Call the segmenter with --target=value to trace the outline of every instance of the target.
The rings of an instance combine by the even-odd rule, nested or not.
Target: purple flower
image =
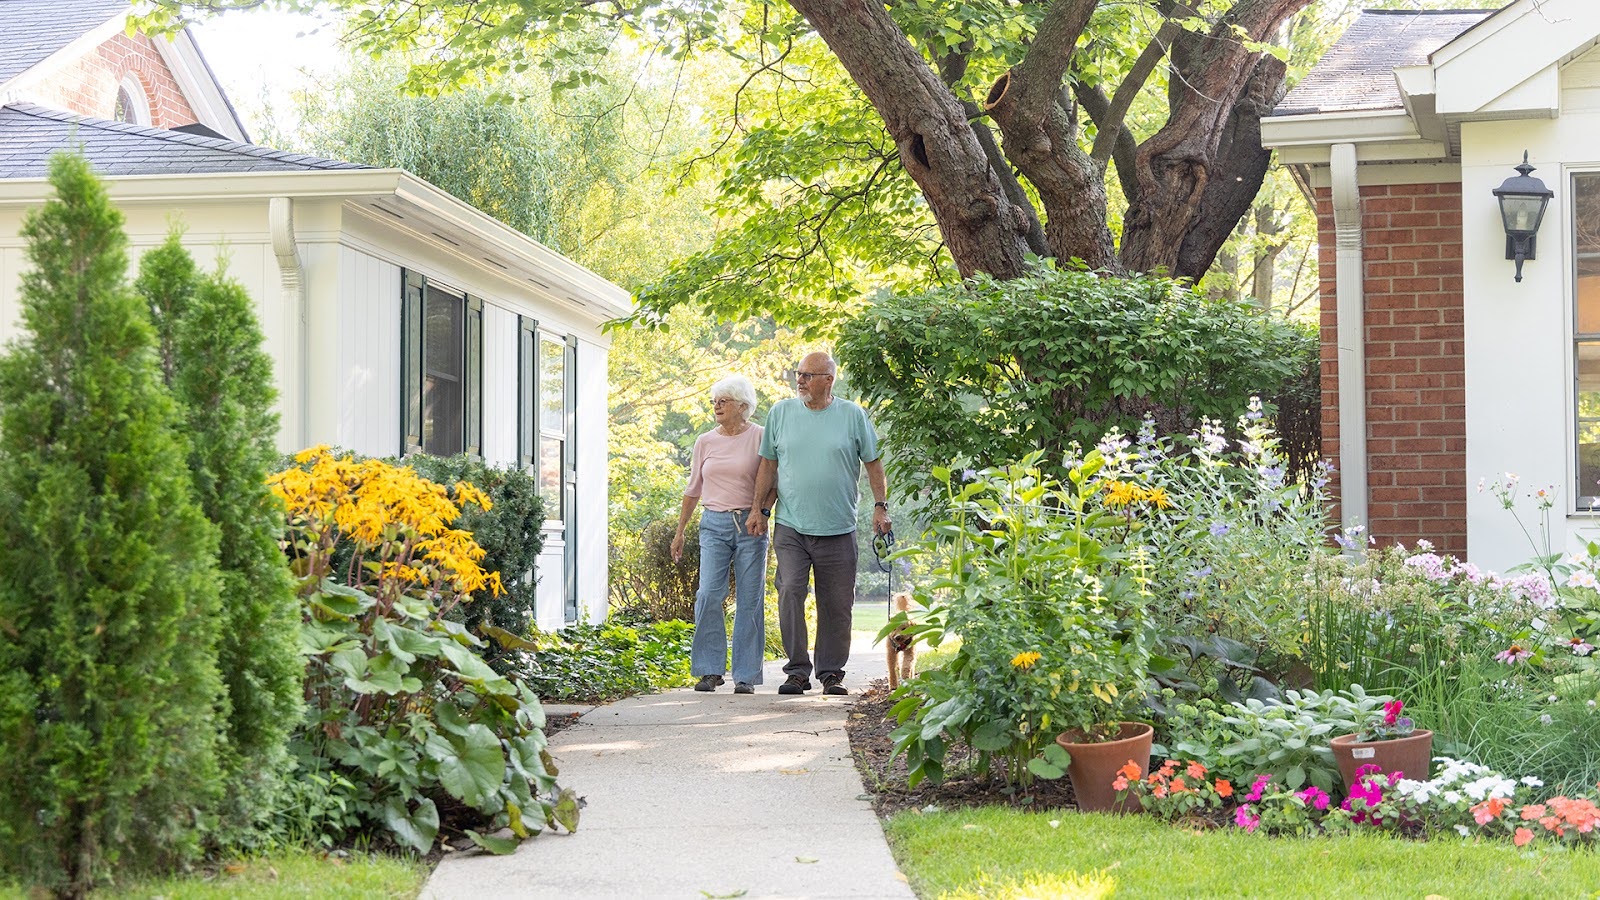
[[[1217,537],[1225,536],[1231,529],[1230,525],[1224,522],[1215,522],[1208,529],[1211,535]]]

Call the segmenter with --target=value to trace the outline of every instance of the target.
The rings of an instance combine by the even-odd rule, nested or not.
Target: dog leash
[[[886,558],[892,553],[895,538],[892,528],[886,532],[875,534],[872,543],[876,567],[887,575],[886,611],[886,620],[893,617],[893,567]]]

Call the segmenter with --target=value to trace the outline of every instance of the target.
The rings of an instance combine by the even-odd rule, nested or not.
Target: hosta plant
[[[294,737],[296,758],[320,778],[336,775],[348,782],[345,801],[362,827],[384,826],[401,843],[426,853],[438,838],[440,803],[472,810],[467,835],[493,853],[511,852],[522,839],[550,826],[577,827],[577,797],[559,786],[543,732],[544,714],[537,698],[525,685],[494,672],[475,651],[483,642],[448,614],[478,593],[502,591],[499,576],[480,567],[484,552],[467,532],[450,528],[464,503],[487,509],[491,501],[470,483],[447,488],[419,477],[413,470],[373,459],[355,461],[318,447],[296,456],[298,465],[272,477],[273,490],[285,501],[290,524],[287,543],[305,614],[307,723]],[[354,553],[349,565],[334,566],[335,548]],[[505,827],[511,838],[490,836]]]

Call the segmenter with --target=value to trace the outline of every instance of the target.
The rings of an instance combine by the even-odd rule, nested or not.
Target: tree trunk
[[[1270,202],[1262,202],[1255,207],[1255,230],[1258,242],[1252,274],[1252,294],[1263,312],[1272,310],[1276,261],[1284,246],[1278,237],[1283,229],[1276,216],[1277,211]]]
[[[1259,121],[1282,94],[1284,65],[1249,48],[1232,29],[1237,25],[1253,41],[1266,41],[1287,18],[1309,4],[1310,0],[1242,0],[1206,36],[1184,31],[1174,43],[1171,58],[1170,118],[1161,130],[1140,146],[1137,156],[1138,198],[1130,207],[1124,223],[1121,260],[1126,270],[1144,272],[1163,270],[1175,276],[1197,278],[1204,273],[1232,229],[1247,210],[1264,177],[1270,154],[1259,146]]]
[[[953,260],[963,278],[981,272],[1003,279],[1024,275],[1029,214],[1010,201],[964,114],[962,106],[891,18],[885,5],[873,0],[791,0],[793,7],[804,16],[838,58],[882,118],[897,145],[902,163],[926,198]]]

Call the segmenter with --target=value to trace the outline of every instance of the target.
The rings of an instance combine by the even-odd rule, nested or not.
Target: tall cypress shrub
[[[190,443],[189,464],[197,500],[221,534],[219,562],[222,605],[218,660],[229,702],[223,759],[229,797],[227,822],[239,827],[268,812],[271,793],[282,773],[288,732],[299,722],[304,659],[298,650],[299,604],[279,541],[285,529],[281,505],[265,481],[277,458],[274,441],[278,429],[272,368],[247,290],[221,272],[201,276],[175,231],[162,246],[143,256],[136,286],[147,302],[160,339],[162,369],[180,405]]]
[[[22,334],[0,359],[0,635],[0,861],[10,875],[63,896],[80,896],[115,873],[167,865],[196,852],[200,812],[213,805],[219,790],[216,750],[222,690],[215,664],[217,534],[193,499],[177,408],[160,375],[150,317],[129,284],[122,220],[83,158],[61,155],[51,162],[56,197],[28,216],[23,229],[31,269],[21,280]]]

